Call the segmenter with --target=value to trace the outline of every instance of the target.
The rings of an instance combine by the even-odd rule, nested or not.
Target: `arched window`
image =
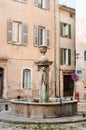
[[[86,51],[84,51],[84,59],[86,62]]]
[[[31,87],[31,70],[29,69],[24,69],[23,72],[23,88],[26,89],[30,89]]]

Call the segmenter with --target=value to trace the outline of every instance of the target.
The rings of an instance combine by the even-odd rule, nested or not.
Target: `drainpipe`
[[[61,97],[60,90],[61,89],[60,86],[60,9],[61,5],[58,5],[58,27],[59,27],[58,31],[59,29],[58,34],[58,80],[59,92],[58,93],[59,97]]]
[[[56,23],[56,7],[57,5],[56,0],[54,0],[54,79],[55,93],[55,98],[57,94],[56,95],[57,91],[56,93],[57,89],[56,87],[57,85],[57,76],[56,72],[57,74],[56,69],[56,26],[57,28]]]

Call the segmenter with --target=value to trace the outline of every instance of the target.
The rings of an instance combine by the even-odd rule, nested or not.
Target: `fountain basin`
[[[51,102],[43,103],[31,102],[30,100],[28,101],[29,100],[25,101],[27,100],[13,99],[15,100],[11,100],[12,107],[11,112],[11,114],[22,116],[26,116],[32,118],[53,118],[65,116],[68,116],[77,114],[77,103],[76,99],[75,101],[64,101],[63,103],[57,102]]]

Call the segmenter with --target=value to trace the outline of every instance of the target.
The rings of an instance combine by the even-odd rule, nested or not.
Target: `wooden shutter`
[[[71,25],[69,23],[68,28],[68,34],[69,32],[68,37],[70,40],[71,36]]]
[[[50,0],[45,0],[45,9],[48,9],[49,11],[50,7]]]
[[[60,48],[60,64],[63,65],[63,53],[64,49],[62,48]]]
[[[45,44],[48,46],[46,47],[50,47],[50,28],[47,27],[45,30]]]
[[[26,23],[22,23],[22,44],[24,45],[28,44],[28,25]]]
[[[34,25],[34,46],[38,46],[38,26],[36,25]]]
[[[7,22],[7,41],[8,43],[12,43],[12,36],[13,28],[13,24],[11,19],[10,18]]]
[[[74,50],[74,66],[76,66],[76,50]]]
[[[71,49],[68,49],[68,65],[71,65]]]
[[[84,51],[84,59],[86,62],[86,51]]]
[[[63,24],[64,23],[60,22],[60,36],[63,36]]]
[[[38,0],[34,0],[34,5],[37,6],[38,6]]]
[[[44,28],[40,27],[38,29],[38,44],[39,46],[43,45],[43,29]]]

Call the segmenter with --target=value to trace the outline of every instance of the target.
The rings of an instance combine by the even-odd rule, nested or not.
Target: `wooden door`
[[[2,98],[3,90],[3,69],[0,68],[0,98]]]

